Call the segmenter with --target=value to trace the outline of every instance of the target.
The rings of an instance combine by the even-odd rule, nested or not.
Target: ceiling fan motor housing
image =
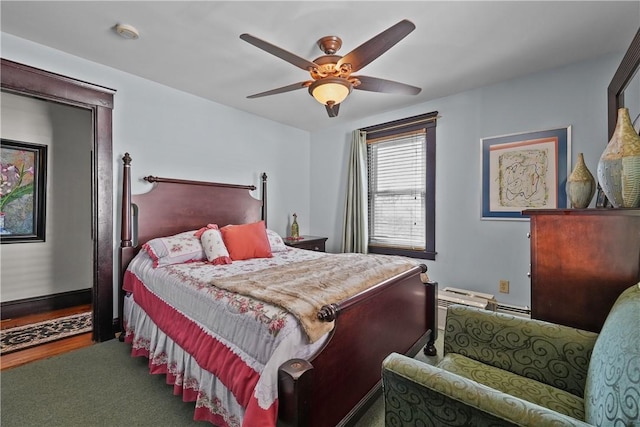
[[[336,53],[340,49],[342,45],[342,41],[339,37],[335,36],[327,36],[318,40],[317,43],[318,47],[327,55],[332,55]]]

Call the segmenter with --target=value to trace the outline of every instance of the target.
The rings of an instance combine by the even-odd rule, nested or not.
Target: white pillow
[[[200,239],[194,236],[194,231],[188,231],[171,236],[152,239],[141,247],[150,255],[154,262],[153,264],[154,268],[180,263],[204,260],[205,254]]]
[[[283,240],[281,236],[273,230],[266,229],[267,235],[271,248],[271,252],[278,252],[287,251],[288,249]]]
[[[226,264],[232,263],[229,253],[224,243],[220,230],[216,227],[214,228],[208,228],[202,233],[200,237],[202,245],[208,261],[215,265]]]

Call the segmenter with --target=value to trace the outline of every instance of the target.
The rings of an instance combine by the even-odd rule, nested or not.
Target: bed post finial
[[[262,195],[262,218],[265,224],[266,227],[267,225],[267,176],[266,172],[263,172],[261,176],[262,180],[261,185]]]
[[[330,322],[335,321],[338,315],[339,309],[338,304],[329,304],[321,307],[317,315],[318,320],[325,322]]]

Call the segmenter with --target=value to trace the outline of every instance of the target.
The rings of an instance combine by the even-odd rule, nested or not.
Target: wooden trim
[[[93,340],[98,341],[105,341],[113,338],[113,265],[113,176],[112,139],[112,113],[115,90],[15,62],[2,58],[0,74],[2,91],[84,108],[91,111],[93,128],[93,158],[91,183],[92,187],[92,224],[94,281],[93,285]]]
[[[389,132],[393,133],[397,133],[399,129],[406,130],[423,128],[436,125],[437,119],[441,116],[438,116],[438,111],[432,112],[397,120],[362,128],[359,130],[367,132],[368,137],[372,134],[381,134],[376,136],[376,138]]]
[[[369,252],[373,253],[406,256],[423,259],[435,260],[437,253],[435,247],[435,237],[436,229],[435,224],[436,158],[436,122],[438,111],[427,114],[380,125],[372,128],[382,129],[376,139],[380,139],[400,131],[408,132],[423,129],[425,132],[426,155],[425,157],[426,161],[425,216],[425,248],[421,250],[417,250],[405,249],[397,247],[387,247],[372,245],[368,246]],[[404,130],[400,123],[405,121],[409,123],[408,127]],[[416,117],[426,117],[421,123]],[[370,135],[367,131],[367,143],[369,143]],[[393,125],[383,129],[383,127],[393,123]]]
[[[89,287],[88,289],[79,290],[60,293],[5,302],[0,304],[1,319],[4,320],[52,311],[82,305],[91,304],[92,298],[92,291]]]
[[[113,109],[113,96],[116,91],[112,89],[68,77],[2,58],[2,90],[14,92],[21,94],[31,94],[37,97],[57,101],[66,104],[74,103],[85,106],[99,106]],[[55,85],[51,86],[51,81],[55,81]]]
[[[366,143],[369,144],[374,144],[382,142],[404,138],[404,139],[414,137],[426,137],[426,127],[420,127],[422,128],[401,133],[394,134],[390,136],[383,136],[371,138],[367,138]]]

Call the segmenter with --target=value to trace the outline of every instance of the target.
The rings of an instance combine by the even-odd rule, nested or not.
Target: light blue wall
[[[268,199],[268,227],[282,234],[286,234],[291,214],[297,211],[300,221],[301,233],[310,233],[310,197],[309,193],[310,133],[267,120],[92,62],[1,32],[1,54],[4,58],[117,90],[114,99],[113,124],[114,228],[114,260],[119,246],[119,223],[122,156],[128,151],[132,158],[132,192],[141,193],[150,190],[150,185],[140,181],[146,175],[255,185],[260,189],[260,174],[267,172],[269,182]],[[259,190],[253,195],[260,197]]]
[[[313,134],[311,144],[311,208],[314,234],[330,236],[327,243],[329,251],[337,251],[340,247],[348,155],[352,130],[363,127],[437,110],[442,117],[437,124],[436,233],[437,261],[427,261],[430,277],[442,287],[451,286],[494,294],[499,301],[519,305],[530,305],[529,254],[529,221],[481,221],[480,140],[485,137],[572,126],[572,141],[571,158],[573,163],[579,152],[583,152],[588,167],[595,176],[597,162],[607,142],[607,114],[606,89],[621,59],[621,55],[609,55],[598,59],[477,89],[359,121],[338,125],[331,129]],[[510,294],[498,294],[499,279],[510,280]],[[380,93],[379,102],[384,102],[384,95]]]
[[[298,212],[302,233],[327,236],[329,251],[339,251],[344,203],[344,186],[351,131],[358,128],[436,110],[441,114],[437,129],[437,163],[436,262],[427,261],[431,277],[443,286],[453,286],[496,294],[500,301],[520,305],[530,305],[529,260],[528,221],[480,221],[480,138],[572,125],[572,162],[580,151],[593,174],[606,141],[606,88],[623,55],[612,55],[462,93],[356,122],[342,123],[328,130],[312,134],[279,124],[94,63],[2,33],[2,57],[116,89],[113,123],[114,179],[114,212],[118,213],[120,160],[125,150],[132,154],[134,179],[149,174],[195,179],[259,184],[259,173],[266,171],[269,176],[269,227],[283,234],[287,231],[289,215]],[[511,281],[510,294],[498,294],[498,282],[501,278]],[[134,192],[148,191],[145,183],[135,182]],[[118,244],[116,228],[113,241]],[[380,94],[379,102],[384,102],[384,95]]]

